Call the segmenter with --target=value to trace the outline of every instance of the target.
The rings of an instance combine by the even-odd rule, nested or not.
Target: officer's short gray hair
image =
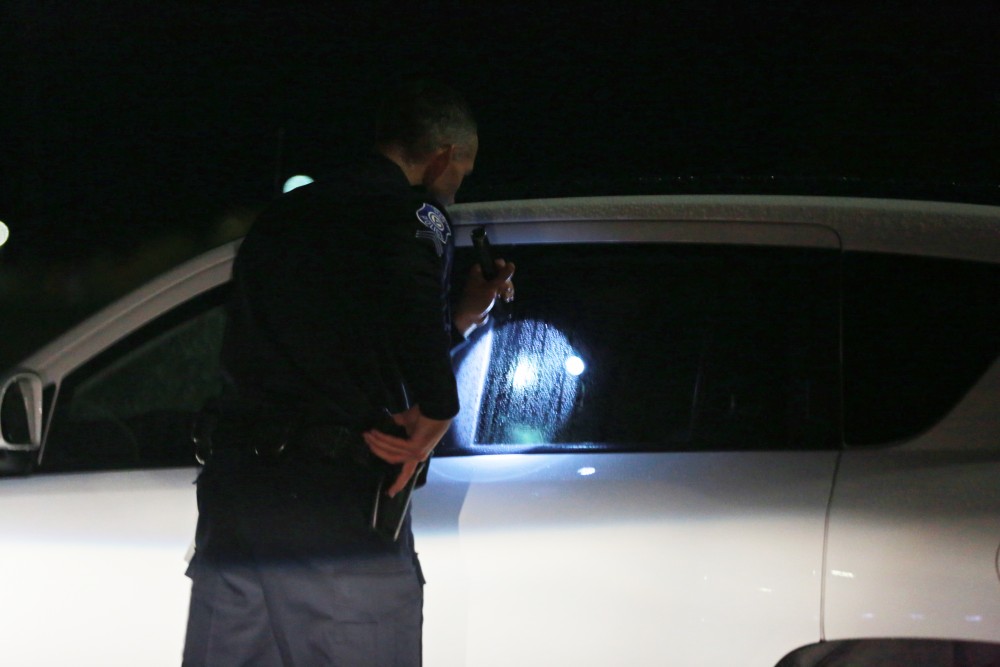
[[[416,80],[404,83],[387,92],[381,102],[376,123],[376,145],[381,147],[400,146],[411,158],[418,158],[428,155],[442,146],[451,145],[468,146],[477,133],[477,126],[469,105],[457,91],[441,83],[427,80]]]

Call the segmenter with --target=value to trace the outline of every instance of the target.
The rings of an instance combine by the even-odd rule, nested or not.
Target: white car
[[[1000,650],[1000,208],[910,201],[754,196],[649,196],[482,203],[454,207],[460,264],[471,262],[470,229],[484,224],[500,254],[518,263],[518,300],[455,356],[463,409],[432,462],[428,485],[414,496],[415,532],[426,575],[425,664],[434,667],[641,665],[745,667],[864,665],[996,666]],[[234,243],[192,260],[112,305],[22,362],[0,380],[0,630],[0,665],[179,665],[190,589],[183,572],[195,525],[195,461],[188,431],[192,414],[219,389],[217,356]]]

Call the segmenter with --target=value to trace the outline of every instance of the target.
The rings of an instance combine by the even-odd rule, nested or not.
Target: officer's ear
[[[449,144],[440,147],[434,151],[426,162],[422,180],[422,184],[426,187],[430,187],[445,171],[448,168],[455,157],[456,146],[453,144]]]

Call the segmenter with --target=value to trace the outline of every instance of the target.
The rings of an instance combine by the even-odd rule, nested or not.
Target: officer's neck
[[[377,151],[400,167],[410,186],[421,185],[426,186],[435,180],[447,166],[451,156],[448,148],[443,147],[423,158],[413,159],[403,148],[396,146],[383,146],[377,148]]]

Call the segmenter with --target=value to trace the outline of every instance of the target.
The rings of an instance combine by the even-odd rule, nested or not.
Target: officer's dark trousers
[[[183,667],[322,667],[418,667],[421,663],[423,584],[408,525],[399,544],[388,547],[367,530],[366,504],[353,501],[367,486],[355,476],[345,477],[327,465],[303,458],[263,464],[250,452],[228,452],[209,463],[198,482],[199,521],[195,555],[187,572],[193,582]]]

